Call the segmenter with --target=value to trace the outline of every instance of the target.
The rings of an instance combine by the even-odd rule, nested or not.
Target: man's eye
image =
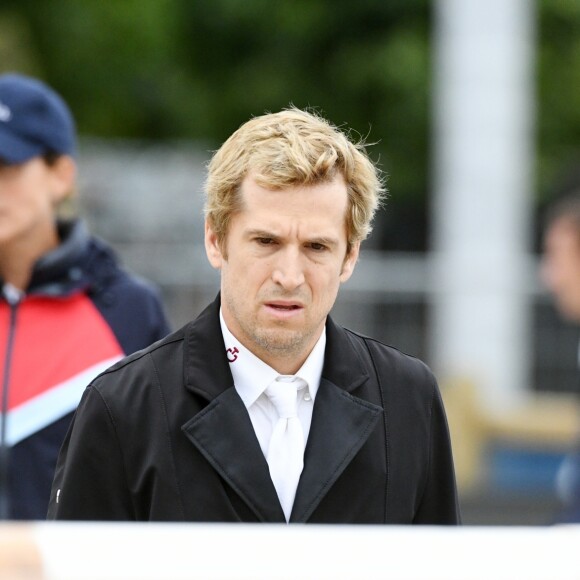
[[[261,237],[256,239],[256,241],[261,245],[270,245],[274,243],[274,241],[272,238]]]
[[[315,251],[322,251],[326,249],[326,247],[324,244],[320,243],[311,243],[310,246],[311,249]]]

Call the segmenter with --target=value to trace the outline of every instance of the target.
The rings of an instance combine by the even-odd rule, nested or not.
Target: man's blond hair
[[[385,194],[381,171],[367,157],[364,140],[351,141],[348,134],[342,131],[316,113],[292,107],[276,113],[271,113],[253,118],[244,124],[226,140],[209,162],[205,190],[206,194],[205,213],[223,251],[230,221],[234,214],[242,209],[241,184],[250,171],[257,184],[268,189],[279,190],[296,186],[309,186],[331,181],[338,175],[342,175],[347,186],[348,202],[346,225],[349,253],[353,244],[364,239],[369,235],[373,218]]]

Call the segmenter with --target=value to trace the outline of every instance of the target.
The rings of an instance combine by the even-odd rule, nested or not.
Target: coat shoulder
[[[400,385],[408,389],[410,385],[422,390],[426,396],[433,396],[434,392],[438,390],[436,378],[428,365],[420,359],[404,352],[397,348],[382,342],[379,340],[348,329],[344,329],[349,340],[362,357],[366,358],[383,384],[394,387]]]
[[[344,330],[355,348],[360,351],[365,352],[376,362],[381,366],[385,365],[392,369],[404,370],[414,375],[418,378],[434,380],[433,372],[425,362],[415,356],[408,354],[397,348],[379,340],[346,328]]]

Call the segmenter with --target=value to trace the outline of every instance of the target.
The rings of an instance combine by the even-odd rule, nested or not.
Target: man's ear
[[[58,157],[50,167],[51,184],[50,192],[54,203],[57,205],[74,192],[76,177],[76,163],[72,157],[68,155],[63,155]]]
[[[351,247],[350,251],[345,258],[340,275],[340,281],[343,283],[347,281],[351,276],[354,270],[355,265],[358,260],[360,249],[360,241],[356,241]]]
[[[205,244],[206,254],[211,265],[216,269],[221,269],[221,267],[225,258],[222,254],[217,236],[213,229],[209,219],[206,218],[205,223]]]

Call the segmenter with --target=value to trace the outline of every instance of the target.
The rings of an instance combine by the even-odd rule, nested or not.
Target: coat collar
[[[192,323],[186,327],[184,349],[184,375],[186,388],[210,401],[227,389],[233,386],[233,380],[227,359],[219,322],[220,294]],[[322,377],[348,392],[353,392],[369,379],[369,373],[360,356],[354,348],[346,331],[337,325],[328,317],[326,326],[327,336],[325,359]]]
[[[184,347],[184,372],[185,388],[209,401],[213,400],[226,390],[233,387],[233,380],[227,359],[219,322],[220,294],[217,298],[192,322],[185,328]]]
[[[182,429],[188,438],[220,475],[245,502],[261,522],[285,522],[284,515],[269,475],[268,466],[259,446],[247,410],[234,387],[219,324],[219,296],[186,330],[184,361],[185,385],[187,389],[209,401],[208,405],[183,425]],[[333,323],[329,318],[327,322],[327,343],[323,373],[314,409],[311,429],[305,453],[305,466],[300,481],[290,522],[306,522],[328,491],[364,444],[382,412],[382,408],[354,396],[355,390],[369,380],[369,374],[346,331]]]

